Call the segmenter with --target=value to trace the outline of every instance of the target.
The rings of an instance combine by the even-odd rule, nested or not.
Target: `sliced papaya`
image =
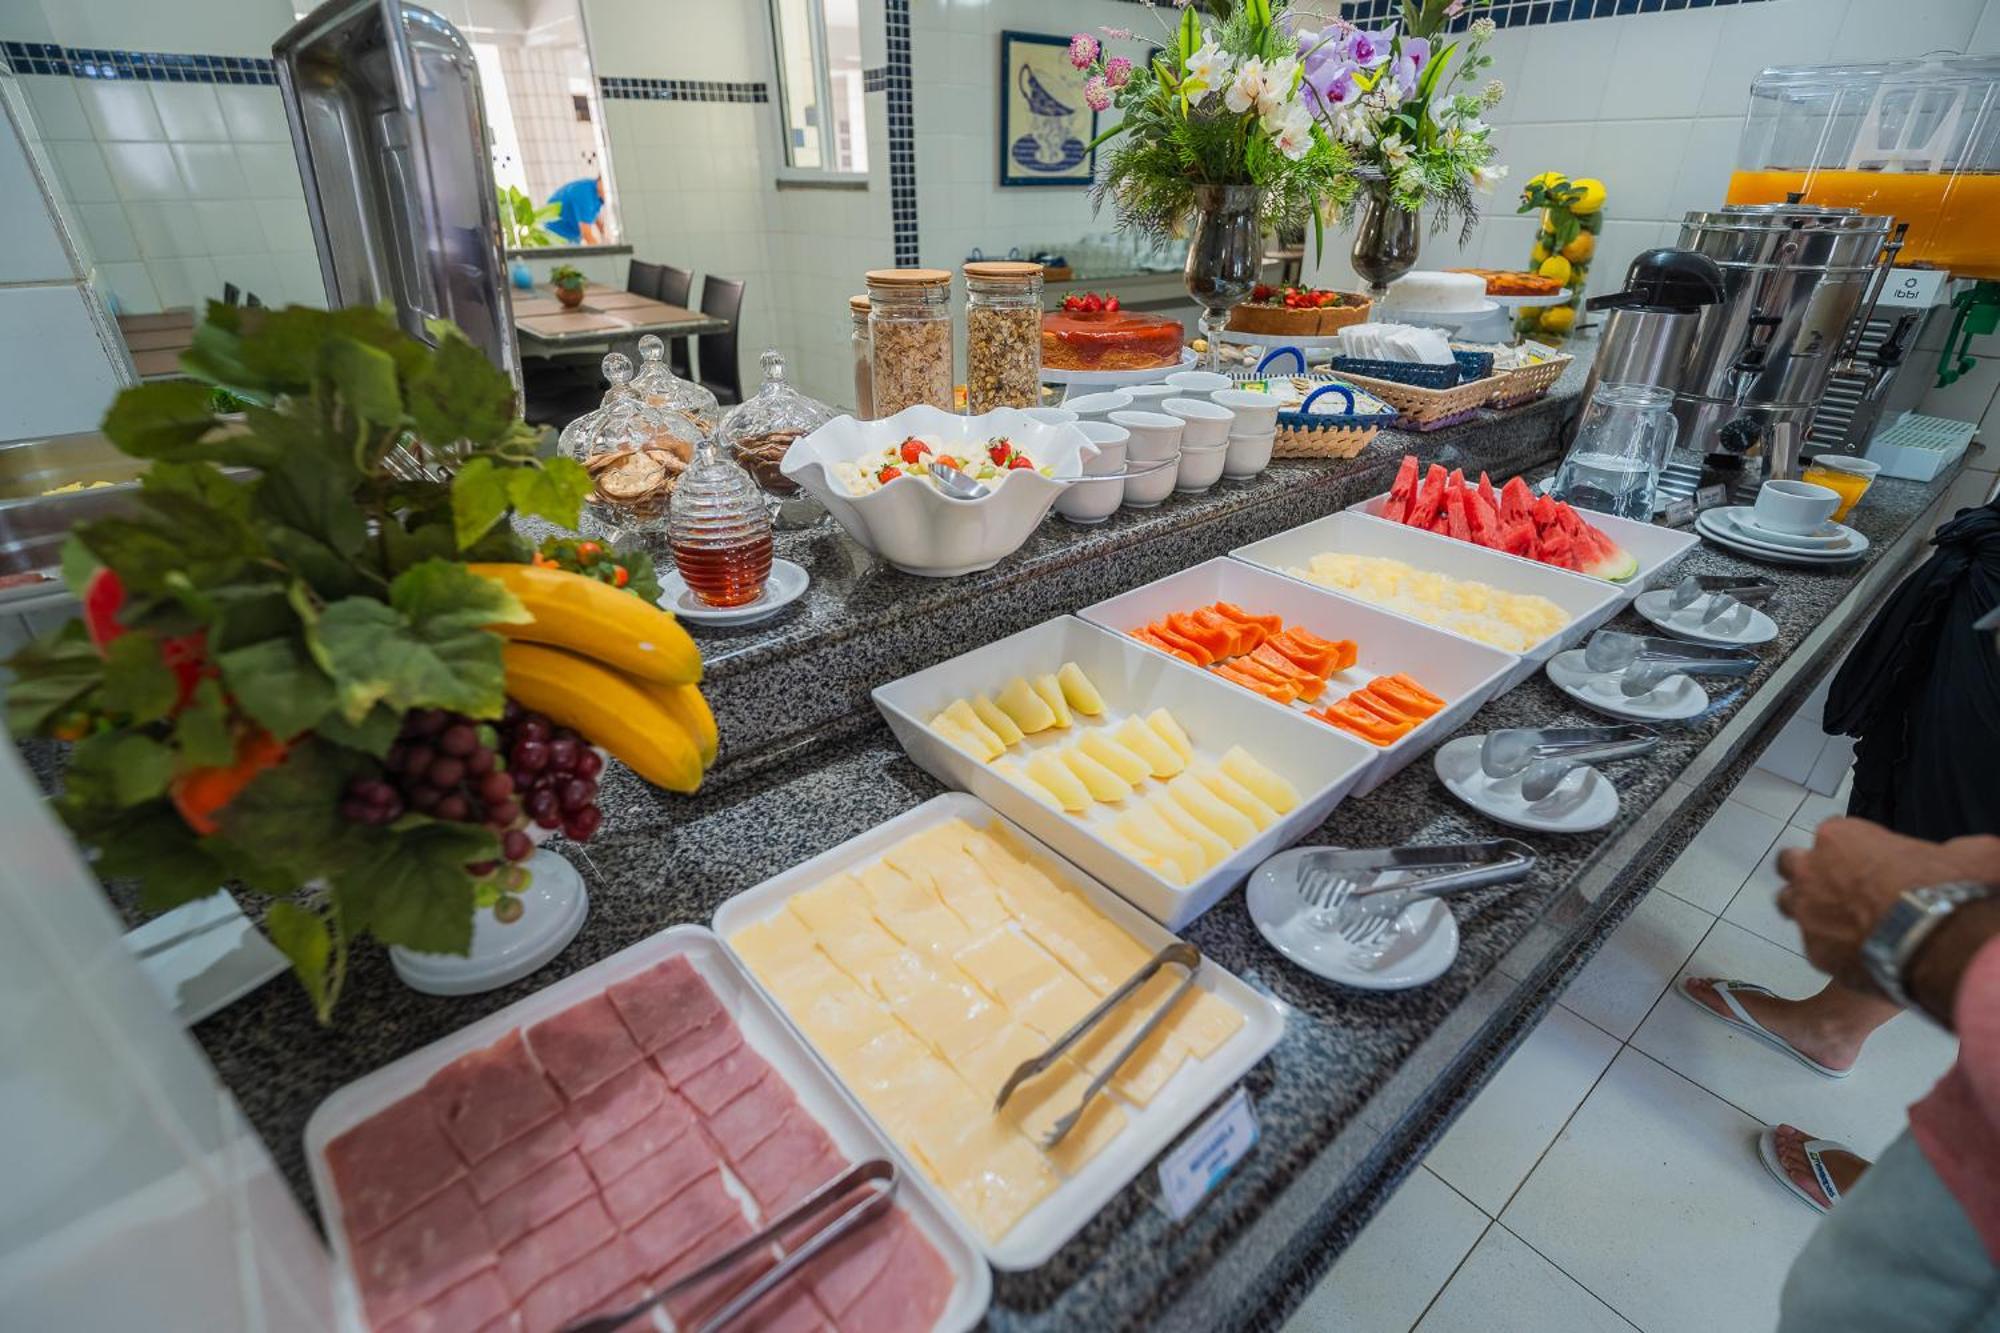
[[[1325,708],[1319,715],[1325,721],[1375,745],[1384,746],[1392,744],[1413,728],[1413,723],[1389,723],[1348,700],[1341,700]]]
[[[1213,660],[1232,655],[1236,636],[1233,627],[1225,626],[1219,627],[1203,624],[1191,613],[1173,612],[1166,619],[1166,626],[1177,635],[1201,645]]]
[[[1407,674],[1398,672],[1384,678],[1395,682],[1421,699],[1432,705],[1435,710],[1440,710],[1445,706],[1446,700],[1423,687]]]
[[[1393,702],[1368,688],[1350,692],[1345,700],[1393,726],[1399,726],[1405,723],[1414,723],[1423,720],[1422,716],[1410,714],[1396,706]]]
[[[1298,696],[1290,687],[1273,685],[1234,669],[1230,665],[1224,664],[1209,669],[1222,678],[1280,703],[1289,705]]]
[[[1162,620],[1148,627],[1154,635],[1170,647],[1190,657],[1199,665],[1206,666],[1218,660],[1218,655],[1205,644],[1187,638],[1173,630]]]
[[[1143,627],[1130,633],[1130,637],[1156,650],[1181,659],[1198,666],[1207,665],[1193,654],[1173,646],[1153,632],[1150,628]]]
[[[1302,632],[1294,625],[1283,633],[1271,637],[1263,646],[1286,658],[1304,670],[1323,678],[1340,669],[1338,663],[1340,655],[1337,645],[1323,642],[1317,645],[1306,643],[1297,636]]]
[[[1226,633],[1230,638],[1230,652],[1232,656],[1247,654],[1255,649],[1267,636],[1268,632],[1262,625],[1241,622],[1222,615],[1211,608],[1202,608],[1192,613],[1197,622],[1218,633]]]
[[[1212,605],[1211,609],[1229,619],[1243,623],[1253,623],[1261,625],[1271,634],[1276,634],[1285,628],[1282,616],[1276,613],[1266,614],[1258,614],[1250,613],[1235,605],[1226,601],[1218,601]]]
[[[1290,683],[1297,689],[1301,698],[1310,702],[1316,700],[1325,690],[1325,679],[1297,665],[1266,643],[1258,648],[1250,657],[1250,661],[1276,674]]]

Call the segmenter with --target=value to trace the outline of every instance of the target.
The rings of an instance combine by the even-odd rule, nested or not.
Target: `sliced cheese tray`
[[[733,898],[717,910],[712,926],[858,1106],[874,1118],[909,1172],[937,1189],[996,1269],[1022,1271],[1046,1262],[1198,1116],[1273,1048],[1283,1031],[1283,1008],[1209,960],[1195,972],[1195,983],[1054,1149],[1041,1144],[1051,1123],[1077,1106],[1087,1081],[1117,1055],[1182,978],[1177,967],[1158,973],[1061,1058],[1056,1068],[1021,1086],[996,1113],[994,1093],[1020,1063],[1037,1055],[1174,938],[1150,918],[974,796],[949,792]]]
[[[1263,860],[1318,826],[1378,758],[1376,748],[1310,718],[1273,709],[1226,681],[1192,670],[1134,641],[1072,617],[1059,617],[875,689],[872,696],[906,753],[940,781],[978,796],[1165,925],[1177,930],[1207,910]]]
[[[1573,646],[1623,608],[1623,596],[1607,583],[1349,512],[1331,514],[1232,551],[1231,557],[1467,640],[1514,654],[1519,660],[1508,668],[1495,693],[1503,693],[1534,673],[1557,652]]]
[[[1480,705],[1500,691],[1520,661],[1515,655],[1446,633],[1237,560],[1217,558],[1081,610],[1080,617],[1237,685],[1253,697],[1360,737],[1377,751],[1352,795],[1368,793],[1462,724]]]
[[[495,1320],[534,1333],[637,1300],[750,1234],[851,1162],[892,1157],[890,1147],[708,929],[681,925],[650,937],[339,1089],[317,1107],[304,1132],[309,1170],[337,1270],[336,1307],[343,1329],[476,1328]],[[904,1170],[891,1211],[821,1256],[751,1310],[778,1324],[790,1319],[866,1333],[894,1310],[901,1326],[955,1333],[978,1324],[991,1298],[991,1271],[929,1183]],[[749,1278],[731,1270],[667,1305],[674,1318],[692,1326]]]

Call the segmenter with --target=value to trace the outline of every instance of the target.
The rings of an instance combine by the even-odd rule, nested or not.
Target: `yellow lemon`
[[[1561,284],[1568,284],[1572,274],[1572,266],[1570,261],[1558,255],[1548,257],[1541,262],[1537,271],[1541,276],[1549,278]]]
[[[1572,182],[1579,195],[1569,206],[1572,213],[1579,215],[1595,214],[1602,208],[1606,200],[1606,191],[1602,182],[1592,178],[1580,178]]]
[[[1538,186],[1551,187],[1562,183],[1565,179],[1559,172],[1547,171],[1530,178],[1527,184],[1530,188]]]
[[[1594,254],[1595,239],[1593,235],[1587,232],[1582,232],[1560,250],[1560,255],[1575,264],[1588,262]]]
[[[1538,267],[1551,256],[1548,249],[1538,240],[1531,250],[1531,263]]]
[[[1540,311],[1540,327],[1547,331],[1557,333],[1566,333],[1573,327],[1575,319],[1575,309],[1569,306],[1553,306]]]

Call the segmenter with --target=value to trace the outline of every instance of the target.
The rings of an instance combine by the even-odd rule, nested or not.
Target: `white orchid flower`
[[[1187,59],[1180,88],[1189,102],[1198,104],[1230,77],[1228,56],[1209,39]]]
[[[1258,98],[1257,110],[1265,120],[1267,128],[1273,128],[1273,121],[1281,122],[1294,99],[1293,86],[1298,73],[1299,62],[1296,57],[1287,56],[1279,60],[1266,71],[1264,87]]]
[[[1295,161],[1303,157],[1313,145],[1311,135],[1313,124],[1312,116],[1303,105],[1294,101],[1274,139],[1275,144],[1284,156]]]
[[[1257,105],[1264,94],[1267,83],[1266,69],[1260,59],[1252,57],[1237,67],[1225,94],[1225,104],[1230,112],[1241,114]]]
[[[1508,175],[1508,167],[1504,165],[1483,165],[1472,168],[1471,178],[1475,187],[1481,191],[1488,192]]]
[[[1392,169],[1398,169],[1409,163],[1412,155],[1412,145],[1403,139],[1400,132],[1393,132],[1380,141],[1379,147],[1385,161]]]

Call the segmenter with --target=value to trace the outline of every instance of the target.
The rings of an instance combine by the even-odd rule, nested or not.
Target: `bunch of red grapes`
[[[603,760],[574,730],[554,726],[547,717],[521,709],[510,699],[499,723],[485,723],[440,709],[411,710],[385,760],[381,777],[355,779],[344,792],[341,810],[344,817],[361,823],[388,824],[409,810],[445,821],[481,823],[499,834],[503,859],[512,863],[526,859],[534,848],[526,828],[529,822],[581,842],[593,836],[603,820],[596,801]],[[476,876],[491,872],[495,862],[468,867]]]

